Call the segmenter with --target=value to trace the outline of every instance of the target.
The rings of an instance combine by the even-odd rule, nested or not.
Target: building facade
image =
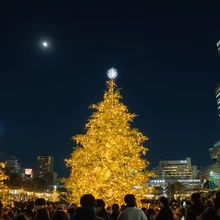
[[[217,45],[217,49],[220,56],[220,40],[219,40],[216,45]]]
[[[220,186],[220,141],[219,141],[214,144],[213,148],[211,148],[209,149],[209,153],[211,161],[211,165],[207,166],[208,167],[201,168],[200,172],[199,173],[200,178],[203,183],[207,181],[212,181],[216,186]]]
[[[196,166],[194,167],[194,171],[192,170],[191,159],[192,158],[187,158],[183,160],[174,160],[160,161],[158,166],[155,170],[156,173],[159,179],[163,179],[167,182],[173,183],[171,182],[176,182],[179,180],[192,180],[193,178],[193,172],[195,173]]]
[[[53,183],[53,179],[54,173],[53,175],[54,163],[54,158],[51,156],[47,154],[42,154],[44,155],[38,156],[37,161],[37,168],[35,176],[35,178],[41,178],[45,180],[49,185],[52,185]]]
[[[220,117],[220,82],[216,85],[215,90],[216,100],[217,104],[217,108],[219,117]]]
[[[11,157],[10,157],[6,160],[6,164],[5,169],[6,173],[9,173],[7,174],[11,173],[24,174],[24,171],[21,166],[18,162],[18,160],[13,156]]]

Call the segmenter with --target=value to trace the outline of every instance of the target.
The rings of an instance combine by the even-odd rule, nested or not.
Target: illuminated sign
[[[189,179],[187,180],[177,180],[178,182],[185,183],[199,183],[200,181],[200,179]],[[156,180],[150,180],[150,183],[165,183],[166,181],[162,179],[158,180],[160,179]]]
[[[196,182],[200,182],[200,180],[198,179],[194,179],[192,180],[178,180],[178,182],[183,182],[181,183],[190,182],[191,183]]]
[[[32,174],[32,169],[25,169],[25,175],[27,175],[31,176]]]
[[[150,180],[150,183],[165,183],[165,180]]]

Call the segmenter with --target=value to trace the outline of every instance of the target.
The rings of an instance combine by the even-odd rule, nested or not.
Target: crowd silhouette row
[[[216,192],[214,196],[203,202],[200,193],[193,193],[191,196],[191,201],[175,201],[169,202],[167,198],[163,196],[156,202],[151,202],[143,205],[141,209],[137,207],[135,196],[132,194],[125,195],[124,199],[125,205],[114,204],[111,206],[106,207],[105,202],[101,199],[95,199],[93,195],[89,194],[83,195],[80,200],[80,208],[76,204],[58,203],[50,203],[45,201],[45,199],[41,198],[36,199],[35,202],[28,202],[22,203],[18,202],[14,202],[14,206],[10,205],[3,206],[0,201],[0,220],[220,220],[220,192]]]

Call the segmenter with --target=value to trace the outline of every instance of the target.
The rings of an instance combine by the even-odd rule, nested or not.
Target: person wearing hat
[[[68,214],[65,212],[66,210],[65,206],[63,204],[59,204],[56,206],[56,210],[52,217],[52,220],[67,220],[71,219],[69,218],[69,214]]]
[[[50,215],[48,210],[46,208],[46,202],[44,198],[37,198],[35,201],[35,205],[34,203],[36,211],[35,215],[33,219],[36,220],[48,220],[50,219]]]
[[[35,206],[36,210],[42,209],[46,207],[46,202],[44,198],[37,198],[35,201]]]

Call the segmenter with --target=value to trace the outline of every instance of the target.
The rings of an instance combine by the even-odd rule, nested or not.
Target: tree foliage
[[[5,183],[5,182],[8,178],[8,177],[5,173],[5,163],[0,162],[0,198],[5,194],[8,192],[8,188]]]
[[[131,128],[131,123],[136,116],[135,114],[129,113],[127,107],[120,102],[121,96],[118,88],[113,80],[107,81],[107,90],[104,94],[104,101],[93,105],[90,107],[96,110],[90,117],[86,126],[86,133],[74,136],[73,139],[76,143],[76,146],[72,154],[70,159],[66,160],[67,166],[71,167],[71,173],[69,178],[64,180],[66,187],[70,189],[72,193],[72,201],[77,201],[84,193],[91,193],[97,198],[101,198],[108,202],[116,202],[121,200],[125,194],[132,193],[139,195],[145,193],[142,184],[148,181],[153,175],[153,173],[145,170],[149,163],[143,157],[148,150],[143,144],[148,138],[135,128]]]

